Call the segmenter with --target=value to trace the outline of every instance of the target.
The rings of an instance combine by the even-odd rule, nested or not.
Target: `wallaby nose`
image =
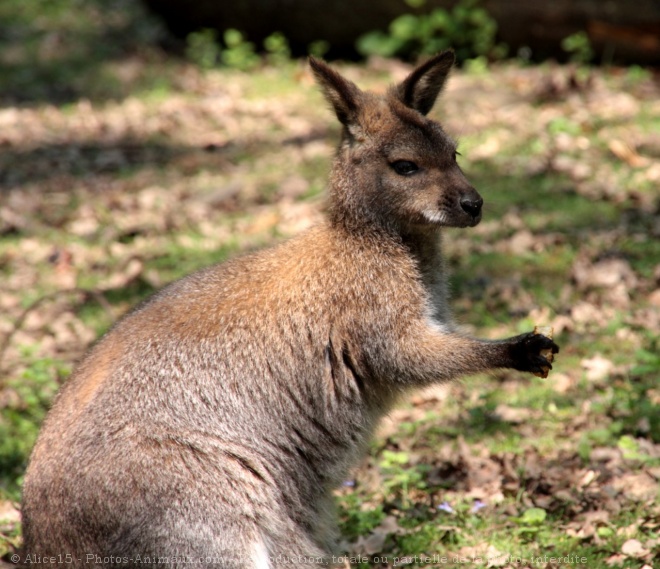
[[[483,203],[483,199],[479,196],[475,199],[469,197],[465,197],[461,198],[460,203],[463,210],[475,219],[481,214],[481,210]]]

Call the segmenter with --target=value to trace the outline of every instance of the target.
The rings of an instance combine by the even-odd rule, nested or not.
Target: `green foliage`
[[[632,382],[618,383],[606,392],[607,401],[609,405],[606,412],[614,418],[613,424],[620,425],[619,433],[637,436],[642,435],[647,436],[656,443],[660,443],[660,407],[655,400],[649,395],[657,384],[660,368],[653,369],[652,364],[643,363],[638,368],[632,370],[631,375]],[[647,425],[644,429],[640,431],[640,425]],[[638,356],[644,353],[644,351],[639,351]],[[646,372],[641,374],[637,369]]]
[[[17,526],[12,528],[9,524],[6,529],[2,527],[3,523],[2,517],[0,517],[0,559],[5,558],[5,556],[17,550],[22,542],[20,535],[21,535],[21,529]]]
[[[221,42],[215,29],[202,29],[187,36],[186,56],[194,63],[204,69],[210,69],[221,65],[226,67],[243,71],[249,71],[258,67],[262,61],[254,43],[248,41],[240,30],[228,29],[223,32]],[[288,41],[282,33],[276,32],[264,39],[263,49],[269,62],[275,65],[281,65],[289,60],[291,56],[291,52]]]
[[[339,504],[342,534],[350,539],[356,539],[360,536],[367,535],[379,525],[385,517],[382,503],[378,502],[376,506],[372,508],[367,505],[359,494],[355,493],[350,493],[343,497]]]
[[[478,6],[479,0],[462,0],[451,10],[438,8],[428,13],[420,14],[407,13],[400,16],[390,23],[388,32],[374,31],[360,37],[357,42],[357,49],[363,56],[378,55],[385,57],[415,58],[421,55],[436,53],[444,49],[453,48],[459,62],[478,57],[500,58],[505,55],[506,50],[504,46],[496,44],[497,24],[485,9]],[[424,5],[424,0],[420,0],[408,5],[415,7]]]
[[[582,64],[587,64],[593,59],[594,53],[587,33],[583,31],[579,31],[563,39],[561,44],[563,50],[567,52],[571,61]]]
[[[653,459],[641,448],[636,437],[646,436],[656,443],[660,440],[660,408],[649,394],[657,383],[657,378],[660,372],[660,358],[654,353],[641,349],[636,355],[639,364],[631,370],[631,380],[627,382],[618,382],[613,385],[605,385],[592,400],[592,406],[595,413],[608,418],[601,426],[583,432],[578,445],[578,452],[583,460],[588,461],[592,450],[596,446],[615,446],[619,448],[626,459],[640,462],[640,463],[657,465],[659,459]]]
[[[288,41],[284,35],[280,32],[275,32],[263,40],[263,44],[266,52],[268,61],[275,65],[282,65],[291,59],[291,52]]]
[[[521,537],[538,539],[538,535],[543,529],[547,517],[547,513],[543,508],[533,507],[524,511],[520,517],[511,519],[518,525],[517,532]]]
[[[471,75],[480,76],[487,74],[488,70],[488,61],[487,57],[483,56],[478,56],[471,59],[466,60],[464,68],[467,73]]]
[[[245,40],[244,36],[240,31],[233,29],[226,29],[223,35],[224,43],[226,47],[220,52],[220,59],[223,64],[228,67],[244,71],[248,71],[255,68],[260,63],[260,59],[256,52],[254,44]]]
[[[186,56],[193,62],[201,68],[208,69],[215,67],[219,60],[221,49],[218,40],[216,30],[210,29],[203,29],[189,34],[186,39]]]
[[[642,461],[648,456],[641,452],[638,441],[629,435],[620,436],[617,446],[622,452],[624,459],[629,460],[637,460]]]
[[[627,79],[630,84],[634,86],[649,80],[652,76],[652,74],[649,70],[642,67],[638,65],[630,65],[626,70]]]
[[[631,370],[631,374],[637,376],[641,375],[654,374],[660,377],[660,353],[642,349],[636,352],[636,357],[638,364]],[[660,340],[657,343],[660,348]]]
[[[396,546],[401,564],[408,564],[405,560],[414,561],[411,552],[418,552],[433,551],[437,544],[447,542],[450,544],[455,540],[455,531],[448,531],[446,527],[437,527],[436,524],[429,521],[421,524],[410,530],[404,535],[397,538]]]
[[[541,525],[545,521],[547,514],[545,510],[540,508],[529,508],[520,517],[515,520],[519,525],[524,526],[531,526],[536,527]]]
[[[422,489],[426,488],[425,475],[428,469],[425,465],[407,466],[410,459],[408,453],[385,450],[382,452],[380,465],[385,480],[384,485],[387,491],[396,494],[400,494],[404,507],[409,506],[409,491],[416,489]]]
[[[308,44],[308,54],[317,57],[322,57],[329,51],[330,47],[330,43],[325,40],[317,40]]]
[[[572,136],[576,136],[582,133],[582,129],[579,123],[565,116],[560,116],[551,120],[548,125],[548,132],[555,136],[559,134],[568,134]]]
[[[12,498],[18,498],[18,487],[21,479],[16,477],[24,470],[28,458],[37,436],[40,425],[59,386],[57,379],[69,373],[61,363],[51,358],[38,358],[26,349],[23,354],[24,358],[31,360],[30,364],[19,377],[10,379],[6,383],[6,392],[13,394],[8,405],[4,409],[0,421],[0,488]]]

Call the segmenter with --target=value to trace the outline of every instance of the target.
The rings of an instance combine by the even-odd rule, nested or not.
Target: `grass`
[[[647,379],[637,378],[632,387],[622,382],[614,388],[576,390],[569,395],[558,394],[545,382],[537,382],[514,393],[507,389],[493,390],[492,378],[469,379],[471,398],[445,413],[428,413],[413,423],[401,423],[396,436],[388,439],[387,446],[410,449],[409,453],[399,451],[394,462],[385,447],[369,461],[390,484],[380,494],[357,486],[358,500],[354,491],[346,494],[342,502],[343,530],[347,536],[362,535],[370,523],[372,535],[377,534],[384,514],[396,516],[400,527],[388,534],[381,549],[391,561],[413,553],[448,556],[448,564],[460,565],[460,559],[468,559],[477,566],[487,559],[523,558],[522,564],[547,557],[584,557],[588,567],[608,567],[607,560],[630,537],[652,540],[658,521],[658,517],[641,504],[610,518],[595,529],[593,541],[567,532],[567,526],[575,525],[575,511],[579,510],[582,491],[563,486],[561,478],[546,480],[536,471],[538,457],[555,456],[557,448],[563,448],[564,458],[544,464],[550,468],[568,468],[566,455],[573,455],[576,466],[588,473],[592,467],[591,449],[606,447],[623,449],[627,467],[636,472],[645,464],[658,466],[659,460],[639,452],[639,419],[653,420],[646,414],[652,409],[657,416],[657,406],[643,404],[643,394],[654,382],[658,372],[655,368]],[[510,475],[519,478],[497,498],[477,510],[477,499],[459,488],[465,483],[464,465],[451,459],[438,466],[437,449],[453,448],[445,457],[459,455],[461,444],[478,449],[478,456],[513,463],[517,469]],[[567,432],[567,426],[581,417],[586,402],[592,402],[591,416],[603,424],[574,433]],[[499,418],[495,410],[503,404],[522,411],[538,410],[538,413],[524,413],[524,422],[520,424]],[[445,486],[414,487],[425,474],[436,469],[444,474]],[[543,514],[541,520],[527,515],[529,511]],[[641,567],[643,562],[628,562],[625,567]],[[391,483],[399,479],[409,481],[397,487]],[[407,460],[413,453],[417,455],[415,465]],[[536,499],[544,504],[544,508],[532,506]],[[373,567],[371,559],[358,567]],[[611,418],[619,413],[625,417],[624,421]],[[480,468],[489,463],[477,460]],[[657,424],[649,430],[658,433]]]
[[[492,68],[485,74],[456,73],[437,113],[449,132],[461,134],[461,164],[486,201],[484,222],[472,230],[448,230],[445,241],[457,319],[476,335],[496,338],[527,331],[537,324],[553,323],[562,350],[554,370],[546,381],[506,371],[474,377],[429,393],[411,394],[384,423],[368,456],[337,495],[343,540],[356,566],[484,566],[521,567],[581,564],[594,568],[617,566],[640,569],[658,552],[660,446],[659,344],[657,212],[657,87],[649,73],[592,71],[598,80],[589,91],[570,86],[571,67],[521,68],[514,63]],[[168,60],[156,52],[141,52],[130,37],[135,25],[148,34],[153,26],[126,3],[79,2],[78,39],[43,62],[44,41],[71,24],[63,2],[22,4],[21,11],[1,12],[14,29],[0,96],[12,113],[3,131],[6,142],[0,161],[12,174],[0,179],[3,213],[0,218],[1,342],[9,338],[0,359],[0,505],[17,502],[27,457],[53,395],[85,348],[124,312],[164,284],[194,270],[291,236],[319,219],[322,193],[339,129],[299,63],[267,67],[249,74],[225,69],[200,70],[183,61]],[[381,64],[379,71],[356,65],[345,69],[359,84],[382,88],[389,79]],[[20,543],[20,524],[0,521],[0,555]],[[612,139],[624,141],[641,160],[630,164],[610,151]],[[606,259],[620,259],[624,267],[610,286],[601,285]],[[554,97],[542,90],[550,77],[565,91]],[[110,47],[95,49],[104,33],[119,39]],[[628,541],[639,540],[642,553],[626,554]],[[619,108],[619,93],[628,95],[633,111]],[[54,12],[31,18],[47,4]]]

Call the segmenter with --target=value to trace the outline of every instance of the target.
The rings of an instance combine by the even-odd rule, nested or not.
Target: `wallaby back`
[[[555,344],[529,334],[499,342],[484,342],[452,332],[439,241],[440,226],[474,226],[481,217],[481,199],[456,164],[456,145],[438,124],[426,117],[443,86],[455,58],[445,51],[414,70],[409,77],[382,97],[364,92],[319,60],[311,59],[312,69],[344,129],[329,183],[329,213],[327,222],[279,246],[200,271],[170,285],[124,318],[89,351],[57,398],[33,452],[24,485],[23,514],[26,564],[39,564],[34,556],[68,556],[73,565],[119,566],[136,563],[187,566],[193,563],[229,568],[264,568],[284,564],[313,565],[332,561],[337,537],[331,493],[361,456],[377,422],[404,390],[499,366],[533,371],[548,363],[538,352]]]

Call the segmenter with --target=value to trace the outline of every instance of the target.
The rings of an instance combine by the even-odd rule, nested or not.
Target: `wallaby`
[[[497,342],[475,339],[455,331],[447,304],[447,287],[440,246],[441,227],[474,227],[481,219],[482,199],[456,163],[456,143],[428,115],[454,64],[454,53],[446,50],[414,69],[404,81],[381,96],[363,91],[319,59],[310,59],[311,69],[344,129],[331,172],[327,221],[275,247],[202,270],[166,287],[117,323],[86,355],[58,396],[40,434],[26,474],[23,499],[24,563],[33,565],[53,557],[77,566],[188,565],[263,569],[282,564],[313,565],[332,563],[337,541],[332,492],[361,457],[379,419],[408,390],[499,367],[534,372],[551,366],[540,350],[559,351],[554,341],[532,332]]]

